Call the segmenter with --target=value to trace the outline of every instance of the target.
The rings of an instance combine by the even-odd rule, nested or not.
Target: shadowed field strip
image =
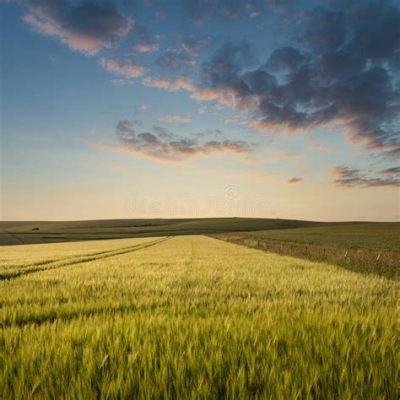
[[[11,234],[7,232],[3,231],[4,232],[0,232],[0,246],[5,245],[14,245],[21,244],[21,242],[18,238]]]
[[[48,260],[31,264],[26,266],[22,265],[19,265],[16,270],[8,270],[0,272],[0,280],[8,280],[15,279],[22,276],[46,270],[55,269],[83,263],[129,253],[150,247],[169,239],[167,238],[163,238],[132,246],[124,247],[120,249],[108,251],[102,251],[88,255],[68,257],[63,259],[52,260]]]

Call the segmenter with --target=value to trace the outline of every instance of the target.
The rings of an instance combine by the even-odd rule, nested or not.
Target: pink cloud
[[[110,59],[102,58],[101,61],[102,66],[109,71],[122,75],[128,78],[135,78],[144,75],[148,68],[140,64],[136,64],[132,59],[127,59],[122,62],[118,61],[114,59]]]

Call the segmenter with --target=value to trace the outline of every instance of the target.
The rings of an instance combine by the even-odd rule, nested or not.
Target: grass
[[[399,327],[399,282],[371,275],[366,276],[325,264],[263,252],[202,236],[173,237],[2,247],[0,273],[29,271],[41,262],[41,270],[9,276],[0,281],[0,394],[1,399],[83,398],[192,399],[218,398],[237,399],[398,399],[400,378]]]

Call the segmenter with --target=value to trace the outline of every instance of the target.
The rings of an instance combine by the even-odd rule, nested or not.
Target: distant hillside
[[[250,218],[200,218],[198,219],[127,219],[105,220],[73,221],[34,221],[0,222],[0,244],[22,244],[100,239],[108,239],[151,236],[178,235],[252,231],[319,226],[323,223],[298,220]]]
[[[74,241],[155,236],[173,236],[177,235],[230,233],[243,232],[250,237],[255,236],[266,239],[324,244],[333,243],[356,247],[374,247],[385,248],[394,250],[400,247],[400,223],[351,222],[329,223],[283,219],[247,218],[194,218],[190,219],[126,219],[75,221],[34,221],[0,222],[0,245]]]

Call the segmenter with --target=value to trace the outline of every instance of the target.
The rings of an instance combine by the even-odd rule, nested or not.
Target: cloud
[[[227,117],[223,119],[223,123],[226,125],[237,125],[235,126],[241,125],[243,124],[243,120],[241,116],[235,115],[233,116]]]
[[[304,2],[300,0],[215,0],[182,0],[181,10],[182,8],[185,16],[190,21],[198,24],[202,24],[211,19],[222,19],[228,21],[235,21],[241,18],[254,18],[266,13],[285,13],[287,16],[292,10],[296,10]]]
[[[294,183],[298,183],[303,181],[303,178],[296,177],[292,177],[292,178],[287,181],[287,182],[291,184]]]
[[[191,21],[197,23],[202,23],[212,18],[220,18],[230,20],[236,20],[244,16],[247,16],[252,18],[259,15],[265,11],[274,9],[275,3],[286,3],[291,0],[185,0],[183,3],[183,9],[186,17]]]
[[[400,167],[390,167],[392,168],[388,168],[381,171],[382,174],[389,174],[396,175],[400,175]]]
[[[204,36],[206,37],[201,37],[197,38],[191,37],[184,38],[182,41],[182,47],[185,51],[193,56],[197,56],[202,49],[206,46],[211,43],[213,39],[212,38],[211,36]]]
[[[159,44],[155,43],[151,44],[142,43],[138,43],[133,46],[133,50],[136,52],[143,53],[148,53],[156,51],[159,49]]]
[[[160,66],[175,70],[182,68],[184,66],[192,66],[196,63],[193,57],[182,49],[175,47],[169,47],[162,56],[157,59],[157,62]]]
[[[132,49],[133,47],[134,52],[143,53],[150,53],[159,50],[159,44],[153,41],[147,30],[144,26],[136,24],[133,31],[133,44]]]
[[[162,89],[173,92],[180,91],[186,91],[191,93],[191,98],[201,101],[218,101],[220,105],[234,105],[234,97],[232,93],[227,90],[223,93],[217,90],[211,89],[204,89],[198,86],[196,86],[192,79],[191,79],[186,76],[180,76],[180,77],[173,79],[162,77],[147,77],[142,80],[142,84],[145,86]]]
[[[186,124],[192,122],[192,118],[190,115],[184,114],[186,115],[169,115],[158,118],[158,121],[165,123],[178,124]]]
[[[358,169],[351,168],[344,166],[336,166],[332,172],[335,178],[333,183],[337,186],[346,187],[400,187],[400,177],[394,175],[398,174],[397,168],[385,170],[380,173],[382,174],[376,174],[372,175],[368,172],[362,171]]]
[[[191,157],[222,153],[241,154],[248,154],[251,150],[252,146],[244,141],[227,140],[219,140],[201,135],[179,136],[161,127],[155,127],[150,131],[138,131],[137,125],[134,121],[124,120],[117,124],[116,131],[113,136],[115,141],[111,143],[96,141],[91,141],[90,144],[97,147],[101,147],[124,152],[139,154],[161,161],[182,161]]]
[[[329,153],[335,153],[339,151],[339,148],[335,146],[328,144],[324,143],[320,143],[319,141],[312,137],[311,136],[308,142],[307,149],[314,151]]]
[[[174,92],[184,90],[191,92],[195,91],[196,89],[192,81],[187,77],[183,76],[175,79],[171,79],[160,77],[150,77],[144,78],[142,82],[144,86],[162,89]]]
[[[100,3],[88,0],[77,2],[70,2],[66,0],[23,0],[26,10],[23,18],[32,28],[41,33],[56,37],[72,49],[78,51],[91,55],[98,53],[100,49],[113,47],[117,41],[127,35],[133,25],[133,20],[119,14],[113,6],[111,2],[105,3]]]
[[[138,108],[136,108],[138,112],[142,113],[146,112],[148,108],[147,104],[142,104],[138,106],[136,107]]]
[[[147,67],[140,64],[136,64],[133,59],[126,59],[123,61],[119,61],[114,59],[106,58],[102,58],[101,61],[102,66],[107,70],[111,72],[119,74],[127,78],[134,78],[142,76],[146,73]]]
[[[342,125],[352,143],[362,143],[367,149],[380,151],[385,154],[395,156],[400,154],[400,85],[399,81],[400,39],[400,11],[391,0],[365,2],[354,2],[342,8],[336,6],[330,9],[320,8],[307,15],[305,29],[300,32],[297,42],[277,49],[263,62],[257,64],[249,46],[243,43],[237,45],[230,43],[223,45],[202,68],[200,82],[191,90],[192,97],[202,100],[214,100],[252,114],[249,123],[261,130],[306,131],[331,124]]]

